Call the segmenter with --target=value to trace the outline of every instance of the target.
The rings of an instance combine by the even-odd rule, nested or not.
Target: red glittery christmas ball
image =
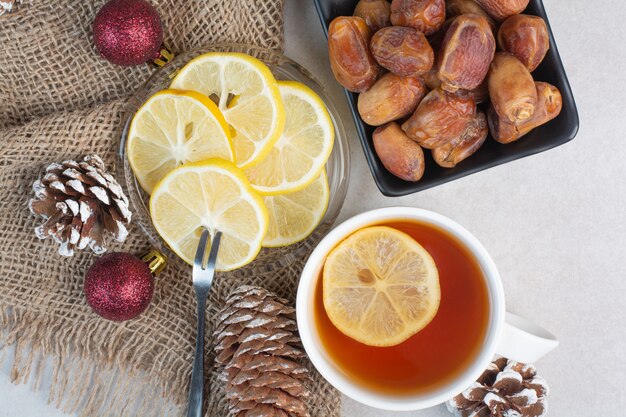
[[[125,253],[111,253],[97,259],[87,272],[84,282],[84,292],[88,303],[96,313],[106,319],[117,321],[125,321],[138,316],[147,308],[151,300],[154,288],[154,278],[148,265],[138,257]]]
[[[95,45],[101,55],[110,62],[123,66],[133,66],[142,64],[157,56],[163,41],[163,33],[162,24],[158,12],[151,4],[144,0],[111,0],[103,6],[97,14],[93,24],[93,36]]]

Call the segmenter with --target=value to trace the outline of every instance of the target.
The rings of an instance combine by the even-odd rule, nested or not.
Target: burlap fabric
[[[16,12],[0,16],[0,127],[21,123],[52,112],[77,109],[126,96],[147,79],[153,69],[146,66],[125,68],[113,65],[98,56],[92,41],[91,25],[97,12],[107,0],[23,0]],[[238,42],[276,49],[282,46],[283,0],[152,0],[160,13],[164,27],[164,41],[174,53],[217,42]]]
[[[86,250],[69,259],[58,256],[56,244],[51,240],[39,241],[32,231],[39,221],[28,211],[27,204],[32,195],[32,183],[50,162],[80,158],[89,153],[101,154],[108,166],[113,167],[125,100],[112,98],[126,96],[149,75],[146,68],[124,69],[109,66],[95,56],[88,39],[83,42],[75,39],[89,34],[88,23],[102,1],[84,2],[41,0],[23,5],[17,14],[0,17],[0,43],[11,51],[0,57],[0,124],[15,126],[0,129],[0,345],[4,354],[14,346],[15,354],[4,359],[12,362],[11,379],[17,383],[30,383],[37,389],[50,390],[50,402],[63,410],[85,416],[131,416],[182,415],[185,408],[195,340],[195,300],[190,278],[191,269],[175,259],[158,278],[152,304],[140,318],[124,323],[109,322],[95,315],[83,300],[82,285],[84,273],[95,257]],[[282,0],[182,1],[158,2],[173,47],[179,49],[219,40],[237,40],[277,48],[282,45]],[[294,302],[297,282],[304,258],[283,269],[259,268],[217,276],[209,301],[207,343],[207,417],[225,417],[227,412],[222,383],[218,382],[210,351],[211,333],[217,313],[228,293],[237,286],[249,284],[262,286]],[[317,417],[339,416],[341,398],[313,369],[311,415]],[[128,240],[110,249],[139,254],[151,245],[137,228],[132,228]],[[47,367],[51,367],[52,380],[42,379]],[[62,54],[41,55],[48,48]],[[216,9],[225,11],[224,17],[214,15]]]

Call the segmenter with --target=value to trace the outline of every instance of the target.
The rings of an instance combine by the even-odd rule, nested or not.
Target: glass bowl
[[[275,51],[248,45],[227,43],[229,44],[218,44],[189,51],[177,56],[166,66],[157,70],[130,100],[125,109],[120,130],[120,138],[116,168],[116,173],[130,200],[134,223],[149,237],[153,245],[170,259],[170,262],[182,262],[160,237],[152,224],[148,208],[149,196],[140,186],[131,168],[126,155],[126,144],[129,126],[134,114],[150,96],[163,89],[167,88],[178,70],[193,58],[207,52],[239,52],[248,54],[261,60],[269,67],[277,80],[293,80],[303,83],[315,91],[325,103],[335,127],[335,138],[333,150],[326,166],[330,191],[330,201],[323,220],[308,238],[292,245],[281,248],[263,248],[255,260],[242,269],[261,270],[267,271],[287,266],[308,256],[314,247],[329,230],[339,214],[345,198],[348,185],[350,163],[348,145],[344,127],[333,102],[326,91],[307,70],[292,60]]]

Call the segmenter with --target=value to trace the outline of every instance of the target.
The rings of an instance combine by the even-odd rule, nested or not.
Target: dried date
[[[407,26],[412,27],[428,36],[433,34],[439,30],[446,20],[445,7],[445,0],[393,0],[391,4],[391,12],[390,19],[392,24],[398,26]]]
[[[496,26],[495,22],[484,9],[473,0],[446,0],[446,14],[448,19],[465,14],[476,14],[484,17],[488,22],[493,31],[495,32]]]
[[[373,126],[379,126],[391,121],[403,118],[413,113],[428,91],[422,79],[418,77],[403,77],[392,73],[388,73],[383,76],[366,92],[360,94],[358,100],[358,107],[359,113],[364,122]]]
[[[416,141],[424,148],[431,149],[443,146],[460,137],[467,129],[477,112],[475,101],[470,94],[464,91],[459,91],[455,93],[449,93],[440,88],[430,92],[421,102],[414,113],[402,126],[408,137]]]
[[[370,28],[373,33],[384,27],[390,26],[390,3],[386,0],[360,0],[357,5],[354,11],[354,15],[362,18]]]
[[[484,143],[489,133],[487,118],[483,112],[479,111],[469,124],[467,128],[460,137],[447,144],[432,150],[432,154],[433,158],[437,164],[445,168],[452,168],[475,153]]]
[[[528,6],[529,0],[475,0],[488,14],[498,21],[501,21],[513,15],[521,13]]]
[[[422,148],[415,142],[407,137],[404,132],[397,123],[393,122],[377,128],[373,134],[373,142],[376,153],[386,169],[396,176],[406,181],[416,182],[422,178],[425,169],[424,154]]]
[[[517,57],[528,69],[531,72],[537,68],[543,60],[550,47],[547,27],[545,22],[541,17],[526,15],[514,15],[505,20],[500,27],[498,34],[498,44],[501,49],[511,53]]]
[[[369,51],[369,44],[371,37],[371,31],[363,19],[359,17],[337,17],[330,23],[328,37],[329,57],[332,70],[337,81],[348,90],[355,92],[362,92],[367,90],[373,85],[380,74],[381,70]]]
[[[528,70],[514,55],[507,53],[497,53],[491,65],[488,76],[488,86],[491,102],[495,110],[500,117],[514,124],[519,124],[524,122],[532,117],[537,103],[537,90],[532,76]]]
[[[516,141],[537,127],[542,125],[552,120],[558,116],[562,109],[562,97],[560,91],[554,86],[544,82],[535,82],[538,100],[534,115],[527,121],[521,124],[516,125],[508,121],[508,119],[500,117],[491,105],[488,112],[489,125],[491,133],[495,140],[504,144]]]
[[[405,76],[412,76],[424,74],[432,68],[434,63],[434,53],[424,34],[410,27],[404,27],[395,26],[384,28],[375,33],[371,40],[371,52],[376,61],[383,67],[398,75]]]
[[[452,22],[445,35],[438,57],[438,76],[442,83],[442,88],[448,91],[453,92],[459,89],[472,90],[478,87],[484,80],[489,70],[489,66],[495,54],[496,44],[492,31],[486,19],[478,15],[470,14],[456,17]]]

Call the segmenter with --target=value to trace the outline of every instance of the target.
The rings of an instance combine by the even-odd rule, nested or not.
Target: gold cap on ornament
[[[152,59],[152,64],[156,67],[163,67],[169,63],[174,57],[174,55],[168,47],[164,45],[162,45],[156,57]]]
[[[151,271],[152,275],[157,276],[166,266],[168,261],[166,256],[161,253],[156,249],[152,248],[139,258],[145,262]]]

